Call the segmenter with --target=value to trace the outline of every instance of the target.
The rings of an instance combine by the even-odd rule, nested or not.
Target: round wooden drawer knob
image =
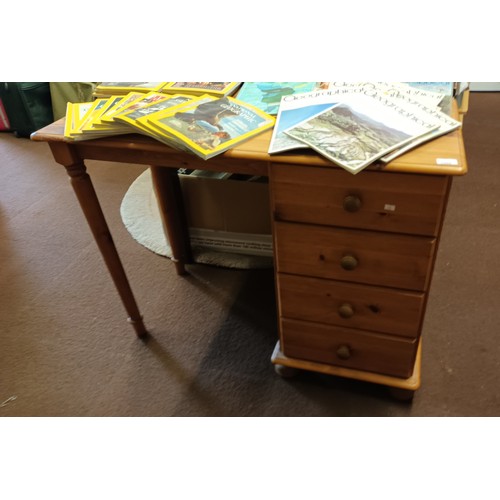
[[[345,360],[349,359],[351,356],[351,351],[348,345],[342,345],[337,349],[336,353],[339,358]]]
[[[356,257],[352,255],[346,255],[341,258],[340,263],[341,267],[345,270],[350,271],[355,269],[358,265],[358,261]]]
[[[339,315],[343,318],[347,318],[345,319],[351,318],[354,314],[354,310],[351,304],[345,304],[339,305],[338,311]]]
[[[354,195],[349,195],[344,198],[343,203],[343,207],[345,211],[350,212],[356,212],[361,208],[361,204],[362,204],[361,200],[358,196]]]

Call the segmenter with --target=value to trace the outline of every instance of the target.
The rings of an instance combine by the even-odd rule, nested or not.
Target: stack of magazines
[[[167,94],[162,89],[144,93],[133,91],[125,95],[116,95],[98,98],[90,103],[67,103],[67,109],[64,135],[68,140],[78,141],[139,132],[152,137],[174,148],[196,154],[206,160],[229,149],[245,140],[273,127],[276,119],[255,106],[226,95],[219,97],[205,93],[193,92],[175,93],[171,85]]]
[[[274,128],[268,150],[271,155],[307,148],[313,150],[354,175],[375,162],[387,163],[414,147],[458,128],[462,124],[443,111],[443,103],[453,92],[453,85],[448,82],[435,82],[430,86],[423,82],[412,83],[362,82],[108,82],[97,85],[96,100],[86,103],[67,103],[65,138],[76,141],[138,132],[152,137],[174,148],[195,154],[204,159],[209,159],[264,131]]]
[[[132,91],[145,93],[148,92],[177,93],[179,92],[197,95],[209,94],[218,97],[222,97],[234,94],[237,89],[241,86],[242,82],[101,82],[96,85],[95,94],[98,97],[108,97],[116,95],[125,95]]]
[[[407,151],[425,142],[445,134],[460,127],[462,123],[445,114],[439,106],[445,97],[446,93],[424,90],[416,86],[400,83],[364,83],[330,82],[325,89],[282,97],[268,153],[274,154],[301,148],[310,148],[351,173],[355,174],[376,161],[387,163]]]

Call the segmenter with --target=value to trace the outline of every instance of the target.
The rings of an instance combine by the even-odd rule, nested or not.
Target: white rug
[[[150,170],[148,168],[134,181],[123,198],[120,210],[122,221],[133,238],[142,245],[159,255],[171,258],[172,254],[170,245],[164,233],[160,215],[152,183]],[[192,250],[194,261],[198,263],[238,269],[269,268],[273,266],[272,258],[268,257],[227,253],[193,246]]]

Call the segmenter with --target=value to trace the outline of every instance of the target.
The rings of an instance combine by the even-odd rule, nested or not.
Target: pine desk
[[[147,332],[85,164],[87,159],[149,165],[164,227],[170,241],[177,274],[186,273],[185,266],[192,261],[177,169],[186,168],[268,176],[272,218],[279,332],[279,340],[271,359],[278,373],[286,376],[298,368],[383,384],[411,396],[420,384],[420,337],[431,279],[452,178],[468,172],[461,130],[457,130],[419,147],[385,166],[374,165],[354,176],[314,153],[267,155],[271,132],[266,132],[223,154],[206,161],[189,154],[172,149],[149,137],[134,134],[69,143],[64,139],[62,119],[34,133],[31,140],[47,142],[57,163],[65,167],[78,200],[137,335],[145,336]]]

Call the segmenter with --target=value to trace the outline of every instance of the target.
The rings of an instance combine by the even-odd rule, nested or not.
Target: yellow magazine
[[[94,111],[89,120],[87,120],[82,130],[95,130],[96,126],[101,124],[101,119],[103,115],[113,109],[119,102],[123,100],[123,96],[110,96],[104,104],[99,109]]]
[[[146,94],[140,95],[140,97],[129,102],[119,106],[105,117],[108,121],[116,121],[119,116],[126,114],[131,113],[136,110],[149,106],[157,102],[167,100],[171,98],[171,96],[164,94],[156,92],[150,92]]]
[[[233,94],[243,82],[168,82],[162,90],[165,93],[187,93],[200,96],[204,94],[212,95],[218,97],[224,97]]]
[[[93,115],[99,113],[102,109],[102,107],[108,103],[108,98],[97,98],[92,104],[85,114],[80,124],[79,129],[83,128],[91,119]]]
[[[84,118],[89,110],[93,106],[94,101],[89,102],[77,103],[72,103],[73,113],[73,130],[77,130],[82,124]]]
[[[71,137],[76,140],[77,139],[81,139],[83,134],[83,130],[87,123],[90,123],[93,114],[100,112],[101,108],[108,102],[108,98],[100,98],[91,103],[91,105],[84,114],[80,121],[74,128],[71,132]]]
[[[146,93],[148,92],[161,90],[168,82],[100,82],[95,89],[95,94],[98,95],[107,95],[106,96],[119,94],[123,95],[134,91]]]
[[[74,140],[87,140],[107,136],[123,134],[130,132],[126,127],[113,127],[113,125],[106,128],[97,128],[94,124],[98,123],[100,117],[105,111],[113,106],[122,99],[122,96],[112,96],[114,97],[97,99],[92,105],[84,117],[83,122],[80,126],[71,133],[71,138]]]
[[[123,114],[118,115],[116,118],[117,121],[127,124],[138,132],[145,134],[152,135],[151,129],[148,125],[147,120],[149,116],[152,116],[156,113],[168,110],[176,110],[181,106],[189,104],[198,98],[186,95],[174,95],[170,96],[165,96],[166,100],[159,101]]]
[[[99,122],[95,125],[108,125],[114,122],[114,116],[122,111],[137,101],[143,98],[145,94],[138,92],[131,92],[123,96],[121,96],[120,100],[116,102],[113,106],[107,109],[101,116]]]
[[[75,133],[77,133],[82,122],[83,118],[93,104],[93,102],[75,103],[67,102],[66,114],[64,132],[64,136],[69,139],[72,139]]]
[[[204,159],[208,159],[225,151],[250,138],[272,128],[275,122],[275,118],[254,106],[231,97],[218,98],[209,95],[198,102],[192,103],[179,111],[159,113],[149,116],[148,124],[165,134],[165,140],[170,141],[172,137],[176,142],[170,144],[174,147],[179,145]]]
[[[184,144],[178,142],[175,136],[171,135],[160,129],[155,124],[150,123],[147,118],[143,124],[143,125],[148,135],[165,144],[170,147],[191,153],[188,147]],[[190,106],[195,102],[203,102],[203,96],[198,97],[192,96],[194,100],[173,107],[168,110],[168,115],[174,114],[181,111]]]
[[[183,111],[187,108],[189,108],[195,104],[201,104],[212,100],[213,96],[206,95],[198,96],[189,96],[180,94],[184,97],[189,97],[189,100],[181,103],[175,106],[164,109],[149,115],[139,120],[140,124],[144,127],[148,134],[162,142],[173,147],[177,147],[177,138],[162,128],[158,126],[158,121],[163,120],[175,114],[175,113]],[[181,149],[185,149],[184,145]]]
[[[71,138],[71,131],[73,130],[74,124],[74,114],[73,103],[67,101],[65,119],[64,132],[64,136],[68,138]]]

